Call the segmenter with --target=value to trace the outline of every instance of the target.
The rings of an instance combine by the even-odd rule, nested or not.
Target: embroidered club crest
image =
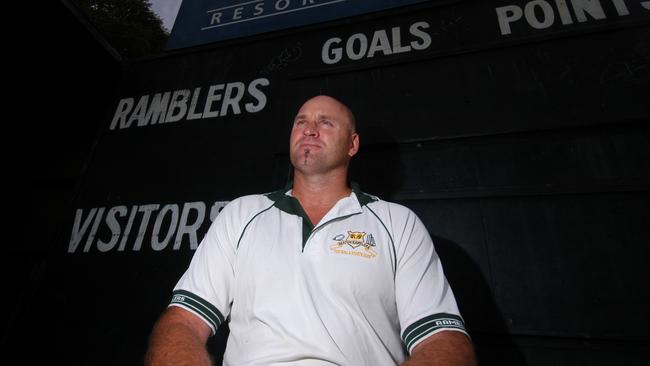
[[[333,238],[336,242],[329,247],[334,252],[340,254],[353,255],[369,259],[376,257],[377,253],[373,249],[376,245],[373,235],[363,232],[347,231],[347,238],[340,234]]]

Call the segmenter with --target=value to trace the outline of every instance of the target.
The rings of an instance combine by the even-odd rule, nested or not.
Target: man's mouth
[[[322,147],[322,145],[316,142],[301,142],[300,144],[299,142],[299,147],[304,148],[302,149],[320,148]]]

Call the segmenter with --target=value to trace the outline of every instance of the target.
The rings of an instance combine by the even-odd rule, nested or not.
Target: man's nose
[[[305,135],[307,136],[311,136],[315,137],[318,136],[318,131],[317,124],[312,122],[308,122],[305,127],[304,132]]]

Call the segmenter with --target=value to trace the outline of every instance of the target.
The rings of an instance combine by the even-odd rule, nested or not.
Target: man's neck
[[[317,224],[324,215],[342,198],[350,195],[351,191],[347,184],[347,171],[338,174],[316,175],[311,175],[307,176],[295,170],[292,194],[300,203],[314,224]]]

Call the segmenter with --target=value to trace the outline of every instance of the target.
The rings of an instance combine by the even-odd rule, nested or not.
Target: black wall
[[[433,237],[483,364],[550,365],[646,364],[649,358],[647,285],[649,252],[650,120],[650,12],[629,1],[629,16],[619,16],[603,1],[608,18],[538,29],[520,22],[513,25],[511,36],[500,34],[495,8],[520,2],[451,1],[431,3],[314,26],[184,50],[124,64],[116,93],[92,99],[72,86],[78,100],[102,100],[102,104],[86,105],[88,118],[103,121],[98,139],[71,206],[51,205],[51,214],[60,217],[54,239],[44,239],[33,255],[11,253],[13,257],[34,261],[33,265],[18,265],[22,280],[12,290],[20,295],[2,344],[10,348],[39,344],[28,360],[56,359],[72,364],[141,364],[149,330],[169,300],[171,289],[188,264],[193,252],[191,235],[178,235],[183,209],[187,209],[186,225],[199,223],[198,240],[206,232],[212,210],[239,195],[271,191],[283,185],[288,176],[287,141],[290,122],[298,106],[309,96],[326,92],[345,100],[356,113],[363,147],[352,168],[352,177],[367,191],[404,204],[419,214]],[[203,111],[209,86],[237,82],[247,85],[262,78],[269,83],[258,88],[267,100],[260,112],[247,112],[244,104],[260,102],[246,89],[237,114],[233,108],[219,116],[137,126],[137,119],[128,128],[110,127],[121,100],[186,89],[197,95],[196,111]],[[399,27],[406,43],[412,23],[427,21],[431,44],[425,49],[326,64],[321,60],[322,46],[331,37],[347,38],[361,32],[371,40],[376,31]],[[41,217],[29,209],[20,247],[29,247]],[[209,341],[211,349],[219,360],[226,331]],[[70,105],[68,98],[52,92],[53,106]],[[50,124],[65,117],[57,113],[37,118]],[[113,209],[119,229],[111,228],[105,214]],[[105,75],[94,75],[93,85],[111,84]],[[20,197],[33,194],[18,190]],[[74,78],[82,86],[86,78]]]
[[[66,278],[54,274],[65,265],[65,253],[57,248],[56,239],[62,229],[61,223],[71,208],[81,174],[108,112],[108,103],[115,93],[116,83],[121,71],[121,64],[66,7],[59,1],[40,2],[10,2],[4,9],[4,70],[3,137],[4,225],[0,265],[5,295],[0,326],[2,332],[1,347],[3,355],[24,364],[34,364],[62,359],[58,355],[76,351],[74,341],[58,350],[56,339],[64,340],[70,337],[66,308],[61,304]],[[95,291],[89,288],[81,291]]]

